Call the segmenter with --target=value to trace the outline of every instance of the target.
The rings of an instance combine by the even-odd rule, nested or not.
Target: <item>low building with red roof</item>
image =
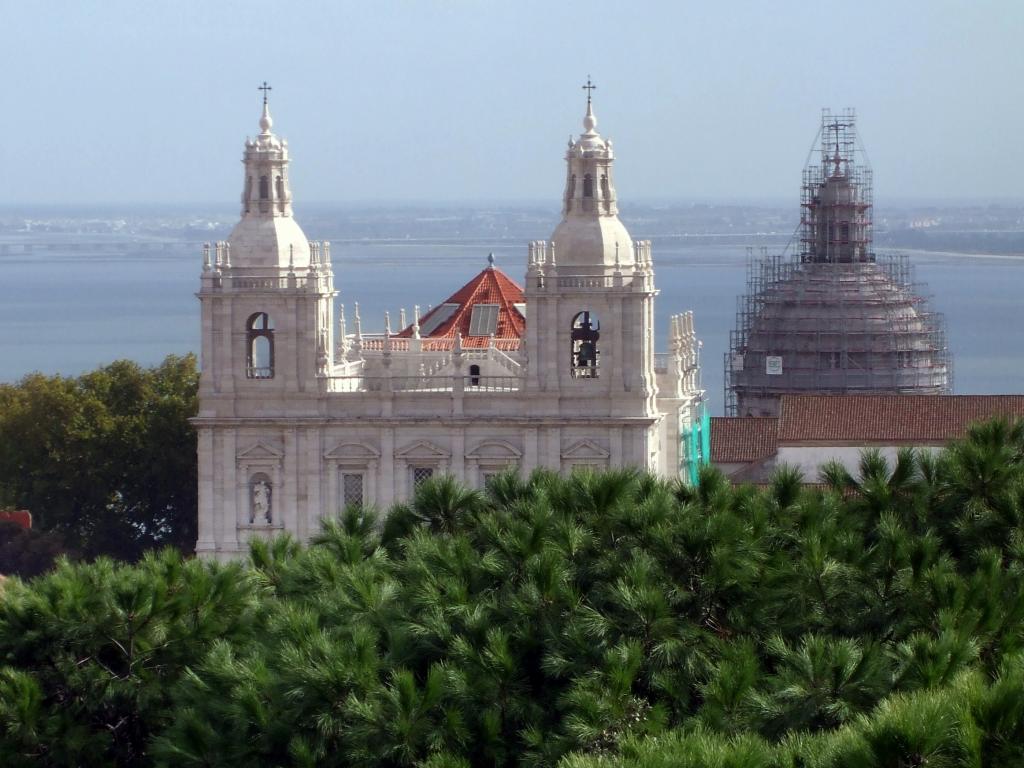
[[[965,435],[972,424],[995,418],[1014,420],[1024,419],[1024,395],[880,395],[802,394],[782,395],[778,417],[720,417],[711,419],[710,462],[737,481],[761,482],[767,479],[776,466],[787,465],[801,470],[808,481],[816,480],[821,465],[835,459],[855,474],[862,451],[872,447],[891,460],[900,448],[912,447],[935,452]]]

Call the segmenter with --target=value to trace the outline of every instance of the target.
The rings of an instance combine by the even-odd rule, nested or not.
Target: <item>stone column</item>
[[[213,427],[201,427],[198,431],[198,483],[199,487],[198,532],[196,547],[196,555],[212,554],[216,548],[215,489],[216,474],[214,470],[215,461],[213,431]]]
[[[274,510],[275,524],[279,519],[285,530],[298,537],[299,496],[302,479],[299,474],[301,466],[298,455],[298,432],[294,426],[285,430],[284,439],[284,470],[280,490],[276,495],[282,502],[280,510]],[[291,479],[292,483],[285,482],[285,478]]]
[[[385,509],[396,501],[396,487],[397,479],[395,475],[396,464],[395,449],[395,437],[393,428],[387,427],[381,431],[381,470],[378,480],[378,497],[380,506]]]

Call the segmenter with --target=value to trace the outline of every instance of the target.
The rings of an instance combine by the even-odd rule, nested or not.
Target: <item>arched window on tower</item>
[[[584,310],[573,318],[571,328],[571,373],[574,378],[597,378],[599,370],[599,354],[598,343],[600,336],[600,324],[596,315],[588,310]]]
[[[583,180],[583,198],[593,198],[593,179],[591,174],[585,174]]]
[[[469,366],[469,378],[471,386],[480,386],[481,367],[477,363]]]
[[[264,175],[259,178],[259,209],[261,213],[265,213],[269,211],[269,199],[270,195],[269,182],[268,176]]]
[[[246,373],[248,379],[270,379],[274,377],[274,334],[273,323],[268,313],[260,312],[252,315],[247,322],[246,333]]]

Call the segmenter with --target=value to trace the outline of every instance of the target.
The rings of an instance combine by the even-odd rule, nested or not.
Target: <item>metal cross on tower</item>
[[[263,100],[264,104],[267,104],[268,98],[268,92],[273,89],[264,80],[262,85],[257,88],[263,92]]]
[[[592,84],[589,74],[588,75],[587,84],[581,87],[588,92],[587,99],[588,106],[591,102],[592,91],[598,87]]]

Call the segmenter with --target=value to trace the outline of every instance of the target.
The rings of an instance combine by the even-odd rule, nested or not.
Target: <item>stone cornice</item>
[[[516,428],[582,427],[595,428],[630,427],[656,424],[663,416],[659,415],[654,417],[614,417],[589,419],[583,418],[543,416],[502,418],[490,416],[477,418],[473,417],[336,417],[301,416],[288,417],[193,417],[188,421],[196,427],[268,427],[284,429],[335,426],[396,428],[418,426],[437,426],[462,427],[483,426],[493,428],[511,427]]]

